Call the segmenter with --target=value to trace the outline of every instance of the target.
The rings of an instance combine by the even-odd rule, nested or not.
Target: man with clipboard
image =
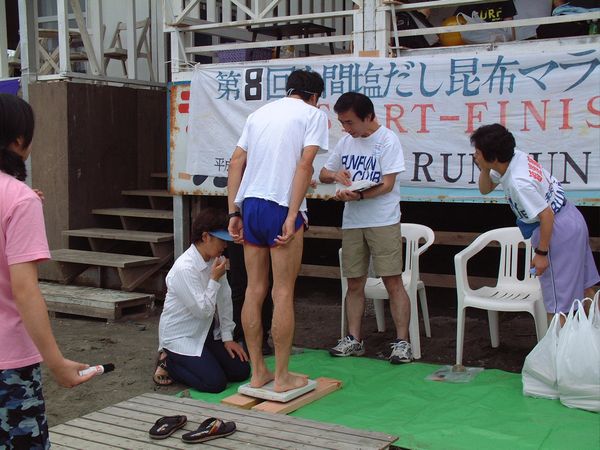
[[[408,329],[410,318],[410,301],[402,283],[402,239],[400,227],[400,185],[397,175],[405,170],[403,151],[398,137],[389,129],[380,125],[375,115],[373,103],[367,96],[353,91],[341,95],[334,107],[339,121],[347,134],[342,137],[320,172],[320,181],[324,183],[339,183],[334,199],[345,202],[342,226],[342,273],[348,280],[348,290],[346,300],[349,335],[340,340],[336,346],[329,351],[332,356],[359,356],[364,354],[364,344],[361,338],[361,323],[365,304],[364,289],[371,259],[376,275],[382,278],[390,299],[390,307],[398,338],[391,344],[392,350],[389,358],[391,363],[398,364],[412,361],[412,352],[408,337]]]

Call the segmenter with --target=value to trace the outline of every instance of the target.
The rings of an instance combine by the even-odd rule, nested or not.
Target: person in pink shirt
[[[42,206],[43,195],[33,190],[24,183],[26,176],[25,161],[30,153],[34,127],[33,111],[28,103],[13,95],[0,94],[0,448],[46,449],[50,446],[42,391],[40,362],[44,360],[57,382],[63,387],[72,387],[90,379],[94,375],[79,376],[78,372],[90,366],[65,359],[58,347],[52,332],[45,303],[38,285],[38,262],[49,259],[50,255],[46,237]]]

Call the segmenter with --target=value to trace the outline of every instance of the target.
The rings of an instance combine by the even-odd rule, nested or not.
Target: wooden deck
[[[233,435],[202,443],[205,448],[244,449],[328,449],[343,450],[388,448],[398,437],[382,433],[360,430],[277,414],[272,414],[229,407],[224,405],[207,403],[187,398],[179,398],[158,394],[145,394],[50,428],[50,439],[54,449],[84,449],[88,450],[114,448],[141,449],[192,448],[194,444],[185,444],[179,439],[183,433],[195,430],[202,421],[210,416],[236,422],[237,430]],[[186,415],[188,419],[186,426],[165,440],[153,440],[148,437],[148,431],[156,420],[163,415]]]

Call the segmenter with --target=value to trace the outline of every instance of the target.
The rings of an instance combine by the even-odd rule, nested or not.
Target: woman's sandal
[[[177,415],[175,416],[165,416],[158,419],[149,431],[149,436],[153,439],[165,439],[172,435],[175,431],[183,427],[187,422],[187,417],[184,415]]]
[[[236,426],[234,422],[226,422],[217,418],[209,418],[202,422],[196,431],[186,433],[181,436],[182,441],[188,443],[198,443],[231,435],[236,431]]]
[[[155,371],[153,377],[152,377],[155,384],[159,386],[167,386],[173,384],[173,379],[169,376],[166,364],[166,354],[163,352],[159,352],[156,360],[155,367]],[[160,374],[157,373],[158,368],[162,369],[166,373]],[[161,356],[165,355],[164,358]]]

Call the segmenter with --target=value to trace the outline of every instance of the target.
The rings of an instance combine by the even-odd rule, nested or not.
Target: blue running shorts
[[[288,207],[282,206],[272,201],[258,198],[247,198],[243,200],[242,209],[244,242],[253,245],[264,247],[271,247],[275,246],[275,240],[277,236],[281,235],[283,223],[284,223],[288,213]],[[305,215],[300,211],[295,221],[296,231],[301,227],[306,225]]]

